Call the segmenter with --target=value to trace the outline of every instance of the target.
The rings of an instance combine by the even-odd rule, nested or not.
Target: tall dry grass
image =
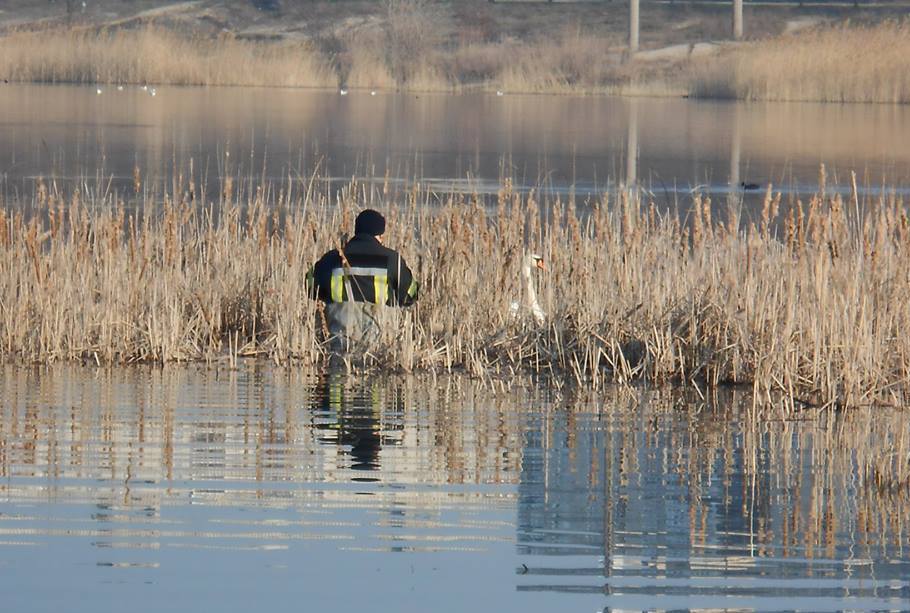
[[[339,63],[339,81],[347,87],[360,88],[371,88],[394,89],[396,85],[395,77],[383,57],[383,44],[381,39],[373,37],[360,37],[345,41],[345,47],[344,62]]]
[[[889,22],[873,26],[845,26],[799,32],[738,47],[713,58],[684,59],[661,62],[625,62],[623,41],[580,27],[567,27],[529,39],[463,37],[453,42],[449,22],[438,5],[421,0],[388,0],[382,26],[349,32],[319,44],[244,41],[228,36],[216,38],[149,25],[134,29],[50,29],[12,32],[0,38],[0,76],[14,81],[332,87],[399,89],[418,91],[449,91],[469,88],[524,93],[616,93],[638,95],[677,95],[686,91],[695,96],[740,98],[754,100],[810,100],[844,102],[910,102],[910,22]]]
[[[516,92],[541,92],[560,93],[605,91],[606,87],[630,81],[625,68],[619,68],[606,40],[576,30],[566,30],[534,42],[463,43],[450,48],[437,28],[438,8],[421,0],[394,0],[389,2],[384,30],[357,31],[332,41],[332,53],[312,45],[240,40],[226,35],[216,39],[201,35],[182,33],[152,25],[132,30],[120,29],[95,30],[58,28],[15,32],[0,37],[0,77],[22,82],[133,83],[166,83],[182,85],[229,85],[315,87],[344,87],[422,91],[451,91],[467,87]]]
[[[400,248],[424,286],[418,306],[402,312],[370,354],[351,358],[360,365],[404,370],[465,371],[478,376],[501,376],[529,370],[596,386],[611,380],[681,381],[705,385],[741,384],[752,386],[759,403],[783,394],[794,408],[800,403],[845,405],[904,404],[910,383],[910,224],[903,201],[892,195],[866,204],[824,192],[786,207],[769,188],[761,220],[741,226],[735,206],[719,221],[707,199],[695,198],[687,221],[630,196],[605,197],[580,209],[571,202],[516,193],[506,181],[494,205],[484,206],[472,195],[432,193],[416,188],[400,199],[386,199],[382,187],[354,184],[336,193],[291,184],[255,186],[241,199],[227,180],[219,204],[199,203],[185,178],[162,203],[145,202],[140,216],[112,197],[91,202],[38,185],[31,215],[0,209],[0,354],[28,361],[81,360],[113,362],[233,359],[241,355],[266,357],[280,363],[322,364],[327,357],[317,304],[307,299],[303,280],[308,267],[351,229],[356,211],[370,205],[389,217],[388,243]],[[543,253],[550,270],[538,279],[540,301],[548,316],[542,326],[526,315],[513,316],[509,304],[525,294],[520,269],[527,248]]]
[[[445,82],[434,76],[438,71],[433,62],[433,55],[443,40],[440,24],[439,6],[426,0],[386,0],[386,20],[385,25],[386,43],[384,49],[386,62],[396,82],[412,89],[437,89],[436,84]]]
[[[13,81],[94,83],[167,83],[181,85],[218,85],[332,87],[338,82],[331,64],[310,46],[303,44],[263,44],[240,40],[227,36],[214,39],[201,36],[185,35],[163,28],[149,26],[136,30],[119,29],[98,31],[59,28],[35,31],[21,31],[0,37],[0,74]]]
[[[804,101],[910,103],[910,22],[902,21],[868,26],[850,26],[803,31],[769,40],[754,42],[720,58],[708,61],[694,69],[690,91],[692,95],[707,97],[730,97],[751,100],[795,100]]]

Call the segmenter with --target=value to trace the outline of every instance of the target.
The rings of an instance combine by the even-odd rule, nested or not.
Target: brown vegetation
[[[796,100],[805,101],[910,103],[910,22],[885,22],[872,26],[845,26],[804,31],[750,44],[696,67],[690,90],[693,95],[707,97],[726,97],[751,100]]]
[[[892,195],[869,205],[824,193],[786,207],[769,188],[761,221],[741,228],[736,206],[717,222],[707,199],[695,198],[687,224],[675,213],[659,214],[654,205],[623,194],[577,209],[573,203],[514,193],[506,181],[494,206],[483,206],[470,194],[434,194],[416,188],[400,201],[387,201],[382,189],[354,184],[335,195],[314,190],[311,185],[257,186],[249,197],[238,197],[230,180],[224,182],[220,204],[204,204],[196,199],[198,179],[185,179],[163,203],[143,202],[141,216],[113,198],[85,203],[78,193],[64,196],[40,183],[29,215],[0,209],[0,256],[6,267],[0,282],[0,354],[28,361],[89,360],[98,363],[235,359],[238,355],[265,356],[279,363],[321,364],[327,356],[316,304],[306,298],[304,277],[309,265],[350,230],[356,211],[368,205],[385,211],[390,221],[389,244],[399,246],[424,286],[419,306],[403,312],[370,354],[355,357],[363,365],[405,370],[464,370],[481,377],[531,370],[596,386],[608,380],[675,380],[710,385],[751,384],[761,402],[779,391],[795,403],[858,405],[903,403],[910,384],[910,266],[910,224],[902,202]],[[539,278],[540,302],[548,315],[543,325],[510,312],[511,301],[524,294],[520,268],[528,246],[544,255],[550,271]]]
[[[213,39],[197,36],[187,37],[162,28],[149,27],[137,31],[119,30],[100,31],[61,29],[17,32],[0,38],[0,74],[13,81],[84,83],[167,83],[181,85],[237,85],[260,86],[333,87],[337,80],[330,64],[309,46],[300,44],[264,44],[238,40],[228,36]]]
[[[796,100],[878,102],[910,102],[910,25],[892,21],[869,26],[822,26],[735,47],[710,46],[709,55],[688,54],[681,44],[656,59],[626,62],[624,37],[615,32],[575,23],[530,36],[497,36],[497,22],[487,13],[452,16],[439,4],[421,0],[387,0],[384,13],[368,26],[323,34],[304,42],[241,39],[230,33],[209,34],[150,24],[110,27],[48,27],[13,31],[0,38],[0,76],[14,81],[330,87],[343,87],[446,91],[476,88],[512,92],[557,93],[615,93],[728,97],[755,100]],[[455,37],[456,21],[466,25]]]

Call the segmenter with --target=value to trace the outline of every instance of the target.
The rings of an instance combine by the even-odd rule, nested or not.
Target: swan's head
[[[530,281],[532,277],[532,273],[535,268],[539,270],[545,270],[544,260],[541,255],[534,253],[526,253],[523,259],[521,270],[522,276],[528,281]]]

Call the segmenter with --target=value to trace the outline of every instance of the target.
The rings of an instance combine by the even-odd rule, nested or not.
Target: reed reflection
[[[256,556],[288,551],[285,566],[305,569],[314,546],[321,552],[430,553],[439,556],[481,553],[506,575],[509,591],[589,594],[624,609],[644,608],[632,599],[645,596],[650,608],[692,608],[705,597],[720,608],[775,608],[767,598],[784,598],[798,608],[817,610],[822,597],[827,608],[900,609],[910,596],[910,426],[902,412],[854,410],[843,414],[806,412],[796,421],[754,415],[748,395],[733,394],[705,399],[675,390],[610,389],[591,394],[519,385],[503,391],[465,379],[368,378],[292,372],[256,364],[233,370],[180,368],[90,369],[66,366],[35,369],[0,367],[0,547],[48,547],[33,568],[52,558],[70,560],[77,569],[153,569],[175,564],[174,549]],[[253,557],[233,559],[247,569]]]
[[[565,410],[535,417],[526,432],[518,513],[518,553],[525,560],[519,572],[518,590],[606,593],[620,609],[636,594],[659,598],[681,596],[831,598],[844,609],[853,597],[872,600],[854,602],[857,608],[880,607],[910,597],[907,524],[910,519],[910,465],[907,453],[910,428],[901,414],[879,410],[805,416],[804,420],[752,419],[748,396],[731,394],[709,402],[659,393],[618,397],[604,404],[593,398],[578,399]],[[792,606],[809,608],[820,605],[804,599]],[[735,599],[722,606],[739,606]],[[670,608],[685,606],[679,599]]]

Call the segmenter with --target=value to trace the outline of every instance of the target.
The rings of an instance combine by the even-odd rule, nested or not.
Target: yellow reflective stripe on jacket
[[[374,285],[374,300],[376,304],[385,304],[388,299],[388,275],[376,275],[373,277]]]
[[[411,298],[415,298],[417,294],[418,289],[418,285],[416,280],[412,280],[411,284],[407,291],[407,295]]]
[[[330,289],[332,302],[341,303],[344,299],[344,274],[333,274],[331,277],[331,285]]]

